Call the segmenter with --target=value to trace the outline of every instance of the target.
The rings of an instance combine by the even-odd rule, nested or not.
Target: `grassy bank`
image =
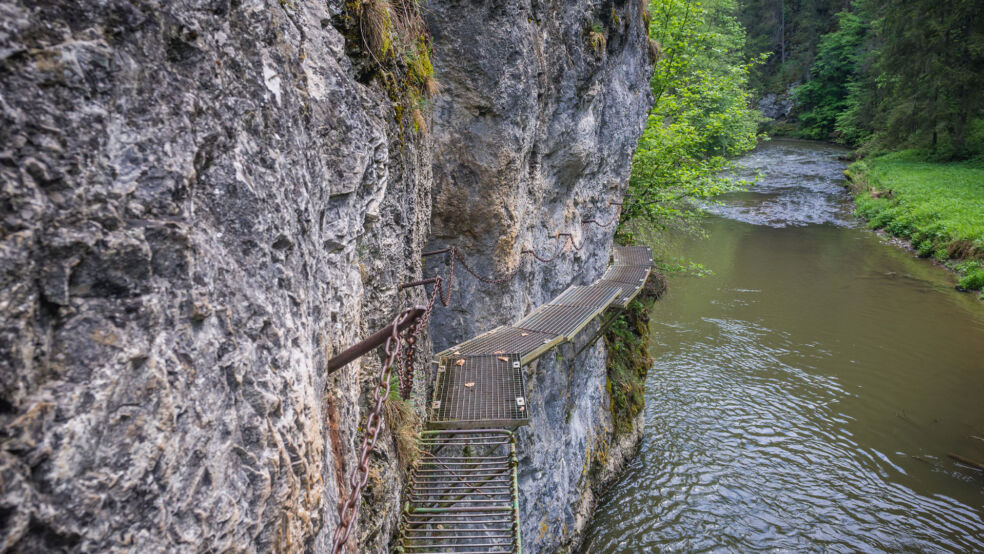
[[[909,240],[920,256],[933,257],[957,272],[961,276],[957,287],[968,290],[984,290],[984,162],[962,162],[940,163],[927,161],[916,152],[904,151],[860,161],[851,166],[847,173],[853,184],[858,214],[866,220],[871,228],[884,230],[898,237]]]

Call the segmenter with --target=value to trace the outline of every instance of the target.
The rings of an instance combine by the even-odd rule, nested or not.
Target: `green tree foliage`
[[[750,96],[747,85],[750,62],[743,56],[744,32],[735,16],[736,5],[733,0],[710,0],[703,2],[680,0],[656,0],[650,3],[651,14],[650,36],[661,44],[664,54],[657,62],[651,82],[655,102],[634,156],[630,187],[632,200],[623,211],[623,221],[641,217],[657,228],[686,226],[698,216],[691,208],[693,199],[710,197],[733,187],[733,183],[720,174],[731,157],[753,148],[756,141],[757,113],[748,107]]]
[[[816,54],[819,40],[822,35],[831,31],[835,27],[834,14],[846,8],[848,0],[739,0],[739,18],[748,35],[745,46],[746,56],[757,56],[763,52],[769,54],[768,61],[752,69],[752,85],[759,94],[767,92],[785,92],[790,85],[807,80]]]
[[[961,0],[877,0],[875,28],[876,53],[872,69],[876,74],[881,91],[878,106],[879,119],[874,122],[875,138],[880,145],[891,148],[906,147],[930,148],[936,156],[944,158],[963,157],[969,154],[967,141],[972,120],[984,116],[984,97],[980,94],[984,85],[984,10],[981,2]]]
[[[839,116],[848,109],[850,102],[857,102],[858,97],[861,67],[869,26],[856,12],[845,11],[838,14],[838,27],[836,31],[826,35],[820,41],[816,58],[812,68],[812,80],[795,89],[800,133],[806,138],[825,139],[835,134]]]
[[[807,83],[796,90],[801,134],[809,138],[831,138],[872,151],[918,148],[938,159],[965,158],[984,154],[984,74],[984,6],[980,1],[950,0],[854,0],[832,19],[835,28],[819,40]],[[809,44],[792,48],[809,49]]]

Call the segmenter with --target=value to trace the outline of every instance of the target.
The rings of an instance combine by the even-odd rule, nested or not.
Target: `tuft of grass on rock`
[[[657,41],[651,38],[648,41],[647,46],[650,64],[655,65],[662,57],[663,53],[661,44]]]
[[[410,401],[403,399],[399,391],[399,377],[394,374],[390,380],[390,392],[384,402],[384,416],[393,438],[397,453],[405,468],[411,468],[419,457],[419,447],[416,437],[419,427],[419,419]]]
[[[594,21],[588,33],[588,41],[596,55],[600,55],[604,53],[607,47],[607,37],[605,28],[600,22]]]
[[[648,29],[651,21],[650,3],[649,0],[638,0],[638,6],[640,17],[640,21],[643,26]]]
[[[361,30],[368,50],[376,59],[377,63],[383,64],[389,57],[393,50],[392,31],[392,6],[388,0],[363,0],[359,3]]]
[[[365,59],[361,65],[361,79],[366,81],[377,80],[392,101],[394,118],[402,130],[409,122],[422,134],[426,133],[425,118],[416,111],[422,109],[416,100],[422,96],[432,98],[440,92],[441,88],[435,76],[431,58],[430,35],[422,16],[420,4],[415,0],[347,0],[344,15],[339,17],[339,28],[343,29],[349,51]],[[408,113],[411,117],[409,121],[404,118]]]

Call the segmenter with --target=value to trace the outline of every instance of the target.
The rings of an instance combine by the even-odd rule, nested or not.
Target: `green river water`
[[[655,361],[647,381],[646,428],[640,450],[620,479],[603,495],[583,545],[584,552],[723,551],[984,551],[984,474],[948,459],[950,451],[984,462],[984,304],[973,295],[955,292],[953,276],[865,229],[851,214],[853,205],[842,187],[844,165],[835,146],[779,140],[767,143],[741,161],[746,172],[762,171],[760,181],[749,191],[727,195],[706,222],[707,239],[681,239],[671,249],[715,272],[705,277],[671,277],[669,291],[653,308],[652,342]]]

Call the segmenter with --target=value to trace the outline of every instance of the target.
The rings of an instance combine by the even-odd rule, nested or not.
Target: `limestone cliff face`
[[[456,245],[479,272],[489,276],[522,267],[514,281],[491,287],[466,275],[456,281],[455,307],[437,313],[431,329],[436,347],[440,349],[500,325],[512,323],[573,284],[590,284],[602,274],[608,262],[614,228],[582,224],[582,219],[609,220],[627,185],[633,151],[651,104],[646,26],[638,2],[434,2],[426,13],[434,39],[434,65],[445,92],[434,106],[434,177],[432,246]],[[597,343],[578,352],[584,344],[567,344],[527,369],[531,424],[519,432],[521,511],[524,548],[531,552],[551,552],[576,545],[594,504],[593,488],[604,472],[595,469],[618,466],[629,450],[614,433],[606,386],[604,345]],[[579,246],[550,264],[534,263],[520,251],[530,247],[548,257],[562,242],[552,237],[568,231]],[[586,340],[598,329],[595,325],[581,334]]]
[[[335,526],[342,479],[354,469],[360,413],[360,379],[369,380],[378,361],[352,365],[327,382],[322,369],[327,357],[381,322],[395,307],[395,283],[412,276],[429,221],[430,157],[418,135],[400,132],[390,100],[378,87],[357,82],[342,36],[330,25],[342,3],[236,1],[139,3],[122,0],[96,3],[0,2],[0,175],[3,191],[0,255],[0,417],[4,426],[0,461],[0,549],[106,551],[112,549],[197,551],[206,545],[218,551],[322,550]]]
[[[401,305],[420,302],[420,292],[397,294],[398,283],[421,277],[420,254],[425,245],[458,244],[482,272],[516,265],[521,247],[550,245],[549,235],[570,229],[585,248],[552,266],[527,266],[513,284],[491,289],[459,276],[454,310],[438,311],[430,332],[437,347],[514,319],[573,283],[595,279],[605,264],[612,233],[596,227],[581,236],[579,219],[608,216],[607,201],[619,199],[649,102],[645,34],[636,2],[430,2],[425,5],[437,78],[444,90],[426,111],[430,133],[422,133],[340,31],[343,1],[212,0],[67,2],[0,0],[0,551],[326,551],[355,465],[369,391],[381,361],[371,355],[326,378],[323,363],[335,353],[385,323]],[[569,542],[583,519],[588,449],[606,437],[602,346],[595,345],[580,356],[570,375],[547,362],[532,370],[531,385],[543,399],[532,428],[524,432],[525,543],[530,551],[547,551]],[[384,431],[353,546],[365,551],[385,551],[396,524],[402,483],[392,442]],[[547,475],[550,444],[562,451],[563,471]],[[605,40],[600,45],[588,35],[601,27]]]

